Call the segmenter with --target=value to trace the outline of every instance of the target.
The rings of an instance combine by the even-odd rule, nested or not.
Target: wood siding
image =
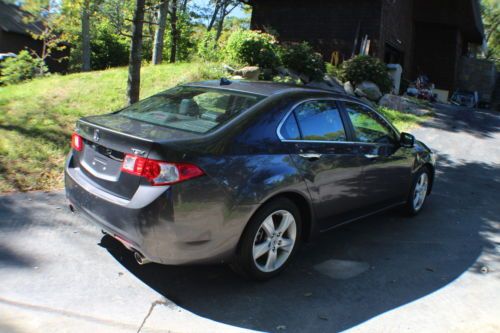
[[[381,14],[381,0],[324,1],[316,0],[303,1],[293,0],[253,0],[252,28],[265,31],[271,30],[277,32],[281,41],[292,42],[309,41],[317,51],[323,54],[325,60],[329,60],[333,51],[340,51],[343,57],[347,59],[351,56],[358,26],[360,24],[360,39],[367,34],[372,41],[371,54],[378,54]]]

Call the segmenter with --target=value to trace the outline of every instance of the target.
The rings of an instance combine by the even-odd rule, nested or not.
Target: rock
[[[357,85],[356,89],[358,89],[364,93],[368,99],[372,100],[373,101],[379,101],[382,96],[382,94],[379,88],[375,83],[367,81],[365,81],[358,85]]]
[[[349,82],[344,83],[344,89],[347,94],[354,95],[354,88],[351,82],[347,81]]]
[[[301,79],[299,74],[292,70],[288,69],[287,68],[288,73],[286,74],[289,76],[295,81],[300,81]]]
[[[280,66],[276,68],[277,73],[282,76],[289,76],[289,71],[286,67],[282,66]]]
[[[325,81],[313,81],[306,84],[305,85],[306,87],[315,88],[326,90],[335,91],[339,91],[334,89],[336,88],[331,86]]]
[[[326,74],[324,77],[324,81],[332,88],[331,90],[342,93],[346,93],[345,92],[343,85],[340,80],[339,81],[336,77]]]
[[[229,78],[232,80],[243,80],[244,78],[242,76],[238,75],[234,75]]]
[[[256,66],[248,66],[235,71],[234,70],[234,75],[240,76],[248,80],[258,80],[261,72],[260,68]]]
[[[399,96],[391,94],[386,94],[380,99],[378,104],[381,106],[400,111],[403,111],[405,107],[403,98]]]
[[[367,98],[365,97],[360,97],[360,101],[361,100],[367,104],[373,107],[376,107],[376,103],[375,103]]]
[[[385,107],[402,112],[412,114],[419,116],[428,115],[431,111],[422,107],[422,106],[417,103],[406,97],[389,94],[385,94],[380,100],[378,104],[381,106]]]
[[[367,98],[368,96],[368,95],[364,93],[364,91],[358,88],[357,87],[354,91],[354,94],[359,97],[362,98]]]
[[[224,70],[231,74],[233,74],[235,71],[235,69],[228,65],[224,64],[223,67]]]

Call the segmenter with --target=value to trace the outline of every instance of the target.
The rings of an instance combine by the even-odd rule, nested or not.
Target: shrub
[[[98,31],[96,38],[91,41],[91,68],[94,70],[102,70],[111,67],[124,66],[128,64],[129,60],[129,42],[113,33],[106,28],[105,28]]]
[[[298,73],[306,75],[313,81],[318,80],[322,80],[326,71],[326,67],[321,54],[315,52],[311,46],[306,41],[301,43],[297,43],[285,45],[280,49],[280,53],[282,62],[285,67]]]
[[[14,84],[40,76],[41,76],[47,73],[47,68],[42,59],[32,57],[28,51],[23,50],[14,58],[7,58],[1,65],[1,72],[0,83],[8,85],[9,84]]]
[[[346,81],[350,81],[355,84],[361,83],[364,81],[370,81],[378,85],[380,89],[383,93],[387,93],[391,91],[392,87],[392,81],[388,74],[386,65],[378,59],[370,56],[358,56],[343,63],[342,68],[342,79]]]
[[[225,48],[225,59],[233,64],[244,65],[256,65],[265,69],[272,69],[278,67],[280,63],[279,57],[277,51],[278,47],[275,37],[269,34],[258,31],[246,30],[237,30],[230,35]]]
[[[209,32],[204,32],[202,36],[197,43],[197,55],[202,59],[208,61],[217,61],[221,60],[221,52],[218,46],[219,46],[216,40],[216,31],[213,30]]]

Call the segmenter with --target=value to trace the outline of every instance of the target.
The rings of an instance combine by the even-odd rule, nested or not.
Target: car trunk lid
[[[127,154],[131,154],[147,158],[155,145],[155,143],[196,136],[190,133],[158,126],[141,121],[127,118],[116,114],[83,118],[77,122],[77,132],[83,139],[83,149],[75,154],[77,162],[82,172],[102,189],[122,198],[129,199],[134,195],[141,183],[146,181],[138,176],[121,171],[124,158]]]

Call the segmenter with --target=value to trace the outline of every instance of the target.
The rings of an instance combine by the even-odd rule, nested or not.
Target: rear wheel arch
[[[251,220],[257,213],[260,209],[262,207],[270,202],[283,198],[287,199],[293,203],[297,207],[299,211],[301,216],[302,228],[302,235],[301,239],[304,241],[308,241],[312,237],[313,215],[312,207],[309,202],[304,195],[292,191],[287,192],[282,192],[274,195],[268,198],[260,204],[258,209],[256,209],[246,223],[247,223],[241,235],[238,244],[238,248],[242,237],[245,232],[247,228],[248,224]]]

